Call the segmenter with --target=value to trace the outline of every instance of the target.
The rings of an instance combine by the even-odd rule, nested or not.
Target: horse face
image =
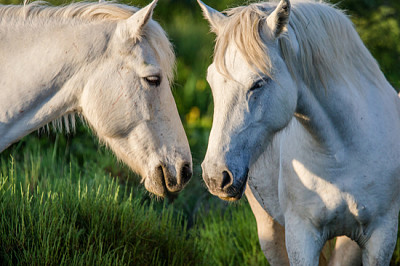
[[[248,169],[251,165],[266,148],[273,135],[288,124],[294,112],[297,99],[296,87],[288,72],[282,60],[276,55],[275,65],[278,73],[274,79],[259,73],[251,71],[241,55],[232,45],[227,51],[225,59],[227,63],[227,69],[233,78],[229,79],[217,71],[213,63],[209,68],[207,77],[212,89],[214,104],[214,118],[209,140],[206,156],[202,165],[203,171],[203,177],[211,192],[224,199],[239,199],[244,191],[247,180]]]
[[[236,200],[241,198],[246,186],[249,169],[259,156],[267,147],[275,133],[285,127],[293,116],[297,101],[297,88],[280,54],[277,40],[273,38],[273,34],[270,32],[263,37],[266,38],[271,37],[267,40],[269,56],[274,70],[273,78],[256,70],[250,66],[248,61],[234,42],[229,44],[226,49],[223,58],[219,58],[225,65],[227,73],[223,74],[219,72],[217,68],[218,62],[214,61],[208,70],[207,78],[212,90],[214,102],[214,118],[209,140],[207,152],[202,166],[204,179],[211,193],[225,200]],[[224,30],[218,29],[218,24],[222,20],[230,18],[217,15],[215,10],[210,10],[203,6],[206,18],[212,21],[212,26],[217,34]]]
[[[155,194],[161,196],[180,191],[189,180],[192,173],[192,159],[187,139],[173,98],[168,79],[168,74],[160,54],[156,54],[154,46],[146,35],[137,38],[137,32],[131,32],[132,28],[122,22],[117,27],[109,45],[107,54],[98,64],[84,90],[82,100],[82,113],[101,139],[111,148],[120,159],[130,166],[133,170],[141,175],[146,189]],[[141,18],[129,18],[136,22]]]

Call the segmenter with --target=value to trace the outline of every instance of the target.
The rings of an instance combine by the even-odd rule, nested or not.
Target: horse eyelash
[[[266,84],[268,84],[271,80],[270,78],[266,77],[261,79],[260,79],[253,83],[253,84],[250,88],[249,90],[251,91],[261,88]]]
[[[151,86],[156,86],[158,87],[161,83],[161,77],[158,75],[151,75],[153,76],[144,77],[144,80]]]

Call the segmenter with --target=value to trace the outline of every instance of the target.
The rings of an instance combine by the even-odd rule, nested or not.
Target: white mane
[[[37,25],[42,25],[46,23],[59,23],[63,24],[68,23],[88,23],[102,21],[116,22],[127,19],[133,15],[139,9],[135,7],[109,2],[84,2],[74,3],[64,6],[49,6],[47,2],[42,1],[31,2],[23,5],[0,5],[0,25],[4,23],[18,25],[22,25],[27,28]],[[137,36],[137,39],[146,38],[158,58],[162,68],[165,72],[170,83],[172,83],[175,69],[175,57],[172,46],[168,39],[166,34],[157,22],[151,20],[146,25],[143,36]],[[75,130],[75,114],[71,113],[66,115],[51,122],[55,130],[62,131],[64,123],[64,130],[68,133]],[[43,127],[49,131],[49,125]]]
[[[65,23],[77,22],[110,21],[117,21],[127,19],[135,13],[138,9],[135,7],[109,2],[93,2],[95,3],[85,2],[73,3],[66,6],[50,6],[45,2],[39,1],[23,5],[12,5],[4,6],[0,5],[0,24],[6,20],[11,20],[15,23],[39,23],[54,22],[54,20]],[[161,67],[165,71],[170,82],[173,81],[175,56],[171,45],[164,31],[157,22],[151,20],[146,26],[143,36],[138,36],[138,38],[143,37],[147,38],[154,51],[160,59]]]
[[[330,80],[340,80],[357,85],[360,72],[370,77],[373,84],[381,84],[385,79],[376,62],[362,42],[348,17],[339,10],[326,3],[303,0],[292,1],[291,13],[289,23],[289,30],[295,34],[291,36],[287,34],[279,39],[279,43],[283,58],[286,63],[293,78],[302,80],[311,88],[327,87]],[[278,3],[273,1],[272,3],[258,3],[230,9],[225,12],[229,18],[217,37],[214,57],[218,70],[222,73],[227,74],[224,57],[228,44],[234,42],[249,65],[255,70],[273,77],[274,71],[266,44],[266,35],[263,26],[268,15],[274,10]],[[296,56],[292,41],[297,41],[299,45],[299,51]],[[297,40],[290,40],[294,35]]]

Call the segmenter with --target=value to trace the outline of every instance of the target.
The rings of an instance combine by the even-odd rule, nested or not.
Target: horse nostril
[[[182,184],[186,184],[190,179],[192,175],[192,171],[189,163],[185,163],[181,169],[180,173],[181,181]]]
[[[162,181],[168,189],[170,187],[176,186],[176,181],[174,177],[172,176],[171,175],[167,168],[163,165],[161,165],[157,167],[157,170],[160,176]]]
[[[228,171],[223,171],[223,176],[221,185],[221,189],[223,189],[230,185],[232,185],[233,181],[233,179],[231,175]]]

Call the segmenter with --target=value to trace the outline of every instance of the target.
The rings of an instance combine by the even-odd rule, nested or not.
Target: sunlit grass
[[[0,265],[59,265],[124,265],[128,264],[143,265],[264,265],[266,261],[259,247],[254,218],[246,202],[234,205],[226,205],[219,201],[200,198],[192,217],[189,212],[184,212],[184,198],[179,198],[174,204],[153,199],[136,180],[135,176],[124,173],[125,168],[118,165],[112,155],[101,148],[95,154],[86,154],[76,153],[77,157],[65,151],[68,142],[63,135],[54,138],[55,145],[43,145],[40,140],[31,136],[22,140],[20,145],[15,145],[0,156]],[[91,140],[81,137],[81,142],[89,148]]]
[[[180,212],[166,206],[160,212],[142,191],[126,185],[121,185],[118,180],[104,174],[95,173],[82,175],[74,163],[70,163],[69,167],[63,168],[60,162],[50,165],[44,166],[39,156],[33,156],[23,161],[25,165],[34,164],[25,171],[19,171],[12,156],[5,164],[3,159],[0,175],[0,264],[47,265],[69,264],[100,265],[116,265],[127,264],[150,265],[181,265],[190,264],[194,261],[201,264],[202,258],[194,239],[188,238],[185,222]],[[59,175],[37,178],[37,169],[58,172]]]

